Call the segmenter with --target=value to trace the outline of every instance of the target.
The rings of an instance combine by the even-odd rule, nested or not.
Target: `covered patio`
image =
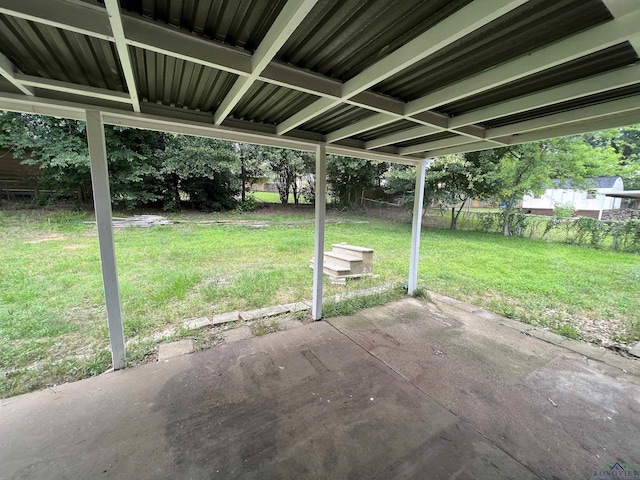
[[[469,152],[640,123],[640,2],[629,0],[276,0],[196,0],[0,0],[0,109],[86,121],[113,368],[122,369],[126,363],[113,231],[104,125],[116,125],[304,150],[315,152],[317,180],[312,317],[321,320],[327,153],[414,165],[417,173],[408,279],[409,294],[417,288],[424,172],[433,156]],[[419,310],[406,310],[406,318],[384,309],[357,328],[345,319],[315,324],[284,333],[70,385],[2,402],[2,436],[0,477],[14,478],[115,475],[144,478],[281,477],[371,476],[437,478],[573,478],[616,460],[638,465],[638,378],[621,374],[595,354],[567,354],[515,331],[498,340],[433,313],[414,330]],[[469,334],[468,341],[456,335],[452,365],[466,365],[460,372],[434,363],[452,344],[448,332]],[[321,394],[335,410],[317,415],[316,394]],[[441,345],[417,341],[442,334]],[[450,328],[433,333],[425,325]]]
[[[322,276],[327,153],[415,165],[417,171],[408,285],[409,294],[416,290],[424,173],[431,157],[478,150],[640,123],[640,68],[637,51],[640,46],[640,3],[628,0],[487,0],[430,1],[284,0],[269,2],[246,0],[234,2],[175,0],[0,0],[0,109],[86,120],[110,336],[114,369],[125,367],[125,351],[112,226],[104,124],[118,125],[315,151],[317,184],[313,290],[313,319],[322,318]]]
[[[415,165],[417,172],[408,286],[409,294],[417,288],[418,255],[424,173],[430,158],[640,123],[640,3],[629,0],[485,0],[431,1],[281,0],[270,2],[247,0],[234,2],[175,0],[0,0],[0,109],[56,116],[86,121],[114,369],[125,366],[125,352],[111,218],[110,198],[103,124],[108,124],[315,151],[317,184],[313,290],[313,319],[322,318],[322,280],[326,153]]]
[[[640,403],[640,364],[612,352],[545,332],[435,294],[432,303],[409,299],[323,322],[293,325],[285,331],[223,344],[216,348],[3,400],[0,411],[0,479],[83,478],[190,479],[241,478],[517,479],[638,478],[640,427],[637,414]]]

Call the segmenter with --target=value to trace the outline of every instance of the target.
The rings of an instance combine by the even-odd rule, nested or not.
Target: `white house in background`
[[[596,177],[587,179],[593,186],[587,190],[576,189],[572,187],[572,181],[568,180],[563,183],[558,180],[553,180],[554,187],[546,189],[542,195],[524,195],[522,203],[522,209],[534,214],[547,215],[552,215],[556,206],[561,205],[573,205],[577,216],[587,216],[600,219],[603,211],[619,209],[621,204],[621,198],[606,197],[607,193],[623,191],[624,187],[622,178],[617,176],[611,177]]]

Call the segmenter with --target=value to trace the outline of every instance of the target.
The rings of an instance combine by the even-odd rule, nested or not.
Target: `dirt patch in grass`
[[[63,249],[68,250],[76,250],[81,249],[88,248],[88,245],[80,244],[69,244],[71,245],[67,245],[63,246]]]
[[[48,234],[43,234],[34,239],[25,241],[25,243],[30,244],[37,244],[52,241],[64,240],[66,235],[54,233]]]

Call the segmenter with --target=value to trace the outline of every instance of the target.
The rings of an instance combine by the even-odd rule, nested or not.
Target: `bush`
[[[567,243],[590,246],[596,248],[604,248],[608,247],[616,250],[640,253],[640,220],[634,219],[623,221],[603,221],[588,217],[573,218],[553,217],[548,217],[518,213],[512,213],[509,224],[512,235],[517,236],[542,239],[553,230],[564,230],[564,237]],[[502,232],[504,213],[475,213],[477,228],[481,231],[489,233],[498,233]]]
[[[309,182],[303,186],[301,190],[301,195],[305,202],[313,204],[314,202],[315,204],[315,182]]]
[[[554,210],[554,216],[560,218],[568,218],[573,217],[575,213],[575,207],[571,204],[556,204]]]
[[[236,210],[240,212],[252,212],[256,210],[258,206],[258,202],[253,194],[248,194],[243,202],[238,203]]]

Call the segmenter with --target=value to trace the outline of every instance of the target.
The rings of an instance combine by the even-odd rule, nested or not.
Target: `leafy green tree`
[[[297,164],[297,168],[294,169],[294,178],[292,179],[291,188],[295,205],[299,204],[300,197],[306,194],[306,199],[308,202],[310,197],[313,202],[315,199],[315,155],[308,152],[303,152],[298,152],[300,160]]]
[[[479,199],[489,198],[496,190],[498,183],[498,179],[495,169],[495,157],[487,152],[475,152],[464,155],[452,155],[441,157],[431,164],[426,173],[425,187],[431,198],[436,199],[451,209],[451,221],[450,228],[454,231],[457,227],[457,222],[460,214],[467,201],[474,198]]]
[[[76,196],[80,203],[90,203],[92,196],[89,158],[85,122],[44,116],[10,113],[0,113],[0,145],[11,148],[18,157],[30,151],[32,156],[23,162],[38,165],[42,172],[40,181],[43,186],[54,190],[63,196]],[[122,203],[131,208],[139,204],[152,203],[162,198],[162,189],[159,180],[159,162],[154,153],[163,143],[163,135],[156,132],[112,126],[105,126],[105,133],[112,197],[115,203]]]
[[[304,152],[294,150],[271,147],[262,147],[262,153],[269,168],[275,176],[280,200],[282,204],[288,204],[289,200],[289,194],[293,192],[294,198],[294,203],[298,205],[300,196],[302,192],[300,183],[300,180],[305,173],[312,171],[313,160],[312,156]]]
[[[265,168],[263,156],[263,147],[258,145],[243,143],[235,143],[234,147],[239,159],[240,165],[241,193],[241,201],[245,202],[246,198],[247,182],[255,181],[264,175],[266,169]]]
[[[410,197],[413,198],[415,186],[416,169],[414,166],[399,164],[390,164],[387,170],[382,176],[384,184],[384,191],[388,194],[396,196]]]
[[[581,136],[573,136],[513,146],[494,150],[487,154],[495,157],[499,181],[497,190],[498,196],[505,204],[503,231],[504,235],[509,236],[509,220],[517,202],[526,194],[535,194],[540,193],[551,184],[551,179],[565,180],[570,178],[575,187],[589,188],[589,184],[584,180],[588,177],[614,173],[617,162],[617,155],[611,147],[589,145]]]
[[[613,174],[622,176],[625,190],[636,190],[640,189],[640,125],[633,125],[626,127],[591,133],[583,135],[586,142],[593,146],[603,148],[610,147],[615,151],[618,156],[618,164],[616,170]]]
[[[381,185],[381,180],[384,173],[388,168],[387,164],[374,162],[357,158],[328,155],[327,168],[328,181],[330,185],[334,196],[338,203],[345,205],[350,205],[355,204],[365,190]]]
[[[171,188],[167,191],[168,199],[167,205],[177,209],[181,204],[181,192],[185,193],[191,207],[204,210],[217,211],[230,209],[236,206],[235,196],[239,191],[239,157],[234,145],[230,142],[198,137],[179,135],[167,136],[165,148],[159,155],[163,163],[162,174],[170,180]]]

